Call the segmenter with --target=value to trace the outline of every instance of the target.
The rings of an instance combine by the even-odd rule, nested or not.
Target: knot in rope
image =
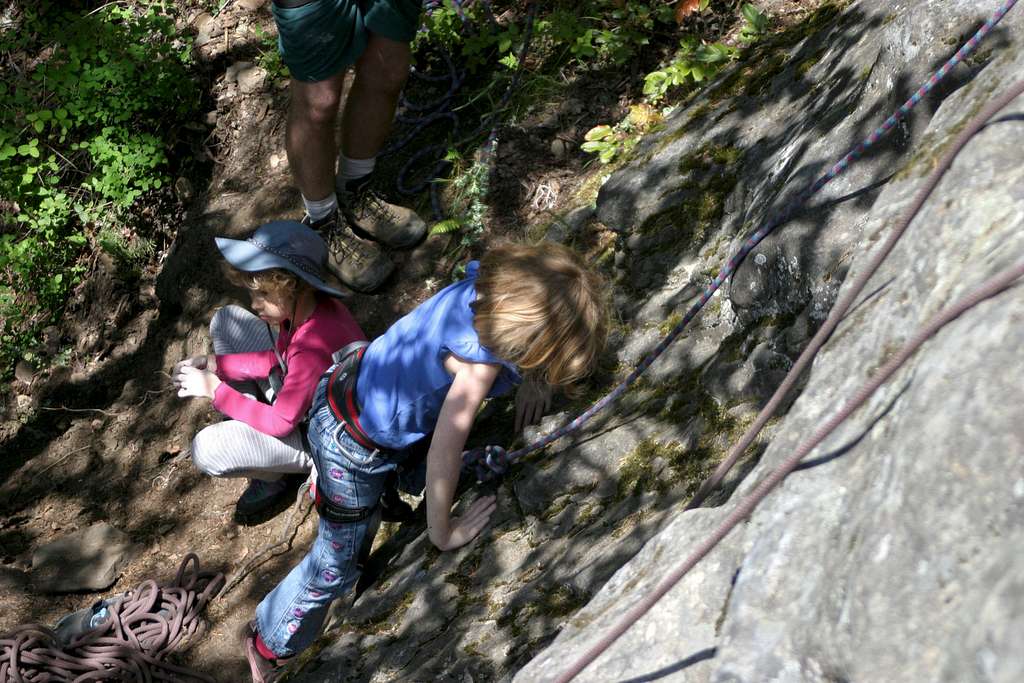
[[[464,468],[473,472],[477,479],[478,483],[483,483],[503,475],[507,472],[510,462],[507,451],[502,446],[492,445],[477,447],[463,453],[463,464]]]

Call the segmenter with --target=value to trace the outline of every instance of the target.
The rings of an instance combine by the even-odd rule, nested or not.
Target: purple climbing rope
[[[811,185],[803,190],[774,217],[749,237],[735,255],[729,260],[704,291],[699,300],[690,307],[682,319],[634,369],[625,379],[608,393],[571,421],[543,437],[519,449],[509,452],[500,446],[491,445],[466,451],[463,455],[463,466],[474,472],[478,481],[483,482],[504,474],[513,462],[548,445],[560,438],[577,431],[596,414],[620,397],[675,340],[720,287],[737,269],[751,251],[776,228],[787,222],[805,202],[832,180],[841,174],[866,151],[886,135],[954,68],[977,49],[978,45],[1016,4],[1018,0],[1005,0],[1001,5],[967,42],[904,103],[865,139],[856,146]]]

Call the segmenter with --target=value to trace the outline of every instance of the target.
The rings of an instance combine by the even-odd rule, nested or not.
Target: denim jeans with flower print
[[[371,523],[370,518],[357,523],[335,524],[320,518],[317,537],[308,554],[256,608],[257,629],[267,647],[282,658],[300,652],[310,645],[319,633],[331,602],[354,587],[359,575],[358,554]],[[326,403],[326,376],[319,382],[313,401],[308,435],[321,495],[346,508],[373,507],[378,503],[388,473],[396,467],[393,453],[387,458],[358,444],[345,432],[343,423],[335,419]]]

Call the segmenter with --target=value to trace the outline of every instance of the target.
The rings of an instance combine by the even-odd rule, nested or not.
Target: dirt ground
[[[268,78],[260,88],[245,93],[229,75],[232,64],[257,60],[263,47],[256,30],[274,32],[267,4],[252,1],[228,3],[215,19],[196,8],[187,14],[187,26],[199,33],[214,21],[213,38],[195,51],[208,86],[203,153],[208,157],[207,174],[181,178],[176,185],[178,201],[153,208],[167,228],[166,243],[138,281],[124,282],[109,259],[98,258],[88,279],[69,303],[66,326],[52,331],[48,343],[66,354],[67,364],[42,372],[20,372],[5,390],[0,439],[0,633],[29,621],[52,625],[62,615],[93,603],[98,594],[38,595],[30,589],[31,553],[44,543],[103,520],[126,532],[138,548],[107,595],[129,590],[147,578],[170,579],[187,553],[197,552],[203,568],[223,571],[230,578],[280,538],[289,516],[286,512],[255,526],[237,526],[232,520],[233,504],[246,485],[244,480],[216,480],[199,475],[189,460],[189,442],[198,429],[221,418],[205,400],[176,398],[167,371],[181,358],[210,351],[206,327],[215,308],[237,296],[222,281],[211,237],[220,234],[238,236],[270,218],[301,216],[301,202],[291,183],[284,146],[287,81]],[[467,250],[457,250],[458,236],[434,235],[412,251],[391,253],[397,272],[377,295],[353,295],[347,303],[369,336],[379,334],[395,319],[450,281],[452,267],[484,252],[494,240],[536,238],[568,210],[593,200],[594,179],[605,171],[578,147],[587,129],[622,119],[629,103],[638,99],[643,75],[625,73],[609,87],[607,73],[576,73],[557,99],[540,105],[516,124],[502,127],[491,176],[487,232]],[[303,510],[289,550],[256,565],[231,592],[218,598],[208,612],[209,633],[184,655],[184,662],[223,681],[246,680],[247,670],[238,637],[260,599],[299,560],[313,537],[316,517]],[[608,250],[614,235],[592,222],[577,244],[594,258]],[[777,2],[777,18],[811,3]],[[412,200],[425,218],[430,214],[429,201],[422,195]],[[384,160],[382,176],[399,161]]]

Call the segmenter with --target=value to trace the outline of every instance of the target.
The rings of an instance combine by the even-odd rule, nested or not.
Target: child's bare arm
[[[432,542],[441,550],[450,550],[468,543],[483,529],[495,507],[494,496],[479,498],[462,517],[452,519],[450,512],[461,469],[461,454],[478,408],[493,384],[500,370],[499,365],[459,362],[457,371],[442,406],[427,457],[426,495],[428,534]]]

